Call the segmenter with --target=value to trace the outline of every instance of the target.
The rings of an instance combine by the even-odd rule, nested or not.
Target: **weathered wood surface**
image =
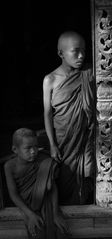
[[[61,207],[62,210],[65,215],[69,228],[70,235],[69,238],[78,238],[112,238],[112,210],[110,209],[102,208],[98,206],[94,205],[85,205],[83,206],[67,206]],[[0,211],[0,239],[26,239],[28,238],[22,215],[19,209],[15,207],[16,208],[6,208]]]

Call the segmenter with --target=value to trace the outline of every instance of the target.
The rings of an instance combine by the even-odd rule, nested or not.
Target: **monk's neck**
[[[63,62],[61,66],[62,69],[66,76],[72,75],[74,73],[80,70],[78,69],[76,69],[68,65]]]
[[[29,162],[19,157],[17,157],[17,164],[23,166],[25,166],[29,164]]]

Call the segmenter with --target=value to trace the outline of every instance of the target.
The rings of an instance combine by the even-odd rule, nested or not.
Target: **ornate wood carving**
[[[97,97],[97,118],[98,126],[96,132],[96,161],[97,165],[96,180],[96,203],[101,206],[106,207],[112,208],[112,0],[94,0],[94,16],[95,22],[93,30],[95,34],[94,33],[95,60],[94,58],[95,66],[96,81]]]

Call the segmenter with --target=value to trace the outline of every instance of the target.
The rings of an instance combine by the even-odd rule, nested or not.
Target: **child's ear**
[[[12,147],[12,151],[16,154],[17,154],[17,147],[13,145]]]
[[[62,58],[63,58],[63,54],[62,50],[58,50],[58,55]]]

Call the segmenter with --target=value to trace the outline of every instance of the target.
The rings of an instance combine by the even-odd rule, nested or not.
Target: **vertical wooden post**
[[[96,182],[96,203],[101,206],[106,207],[112,208],[112,0],[92,0],[92,10],[93,8],[92,14],[94,15],[92,18],[92,29],[94,36],[93,46],[94,50],[94,70],[96,79],[97,101],[97,118],[98,126],[96,130],[96,161],[97,165]]]
[[[1,164],[0,166],[0,211],[3,207],[3,194],[2,185],[2,181],[1,168]]]

